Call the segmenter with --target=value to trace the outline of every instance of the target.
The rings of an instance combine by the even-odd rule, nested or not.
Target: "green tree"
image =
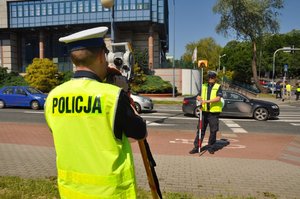
[[[1,67],[0,68],[0,87],[4,86],[17,85],[27,85],[27,83],[21,75],[19,75],[19,73],[13,71],[9,73],[7,72],[7,68]]]
[[[31,64],[26,68],[26,72],[25,79],[29,84],[29,85],[38,89],[44,92],[48,92],[58,85],[59,83],[59,77],[57,65],[55,64],[50,60],[46,58],[44,59],[34,58],[32,64]]]
[[[213,9],[214,13],[217,13],[221,15],[221,19],[219,23],[216,28],[216,32],[228,36],[230,33],[235,32],[238,39],[250,40],[252,44],[252,58],[251,63],[253,79],[254,79],[256,85],[261,91],[266,92],[260,84],[257,75],[257,44],[258,38],[262,36],[265,33],[271,32],[272,33],[278,32],[279,28],[279,23],[277,17],[279,15],[278,10],[283,8],[283,0],[218,0]]]
[[[193,68],[197,67],[197,63],[192,63],[192,56],[195,48],[197,48],[197,60],[208,60],[208,68],[211,70],[216,70],[218,67],[218,60],[220,53],[221,55],[222,48],[220,45],[216,44],[215,40],[213,38],[209,37],[210,38],[205,38],[198,41],[199,42],[194,42],[190,43],[185,46],[186,50],[186,51],[181,58],[184,62],[189,63],[190,63],[191,68]]]
[[[227,56],[222,59],[223,64],[222,65],[226,66],[226,71],[233,71],[232,78],[232,80],[242,82],[251,83],[251,43],[249,42],[244,42],[232,41],[227,43],[227,44],[223,49],[223,54],[224,52]]]

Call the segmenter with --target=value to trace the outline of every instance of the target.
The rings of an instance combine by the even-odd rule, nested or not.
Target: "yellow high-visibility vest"
[[[221,100],[218,102],[210,103],[210,108],[209,112],[222,112],[222,108],[223,104],[222,104]],[[217,97],[217,92],[220,86],[220,84],[215,83],[211,91],[210,95],[210,99]],[[206,83],[202,85],[202,93],[201,95],[203,100],[207,100],[208,98],[207,96],[208,84]],[[207,111],[207,103],[206,103],[202,105],[202,109],[203,111]]]
[[[45,116],[48,124],[52,131],[53,135],[56,152],[56,161],[58,173],[58,185],[61,198],[80,199],[94,199],[98,198],[117,199],[121,199],[136,198],[136,184],[133,159],[131,147],[127,137],[123,135],[121,140],[117,139],[114,134],[114,123],[119,94],[121,89],[113,85],[98,82],[95,80],[83,78],[73,79],[57,87],[49,93],[46,101],[45,110]]]
[[[286,85],[286,89],[289,93],[291,90],[291,85],[289,84]]]

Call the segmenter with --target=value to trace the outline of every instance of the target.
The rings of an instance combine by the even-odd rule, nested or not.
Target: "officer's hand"
[[[128,92],[129,87],[129,83],[126,77],[122,76],[122,74],[116,67],[112,65],[108,65],[107,72],[107,83],[110,83],[115,85],[121,88],[126,92]]]
[[[203,100],[202,99],[202,97],[198,95],[196,99],[199,101]]]

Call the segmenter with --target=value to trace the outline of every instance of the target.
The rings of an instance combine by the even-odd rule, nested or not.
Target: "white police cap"
[[[105,46],[104,40],[103,38],[108,30],[108,28],[106,27],[95,27],[97,28],[93,28],[81,31],[64,37],[59,38],[59,42],[62,42],[67,44],[70,51],[72,51],[82,49],[89,47],[98,47]]]

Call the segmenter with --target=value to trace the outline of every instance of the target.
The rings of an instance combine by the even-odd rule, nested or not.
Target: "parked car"
[[[251,99],[244,95],[234,91],[223,90],[223,100],[224,98],[223,110],[219,117],[243,117],[241,118],[249,117],[261,121],[267,120],[267,119],[276,117],[280,114],[280,110],[278,105],[272,102],[261,100]],[[182,109],[184,113],[188,114],[192,114],[197,117],[199,117],[199,106],[196,105],[196,95],[191,97],[185,97],[183,101]]]
[[[133,99],[135,107],[138,113],[140,113],[145,111],[149,111],[153,110],[154,105],[151,99],[151,98],[139,95],[136,93],[132,93],[131,96],[132,100]]]
[[[0,89],[0,108],[9,107],[29,107],[35,110],[43,108],[47,95],[36,89],[32,87],[26,86],[5,86]]]

